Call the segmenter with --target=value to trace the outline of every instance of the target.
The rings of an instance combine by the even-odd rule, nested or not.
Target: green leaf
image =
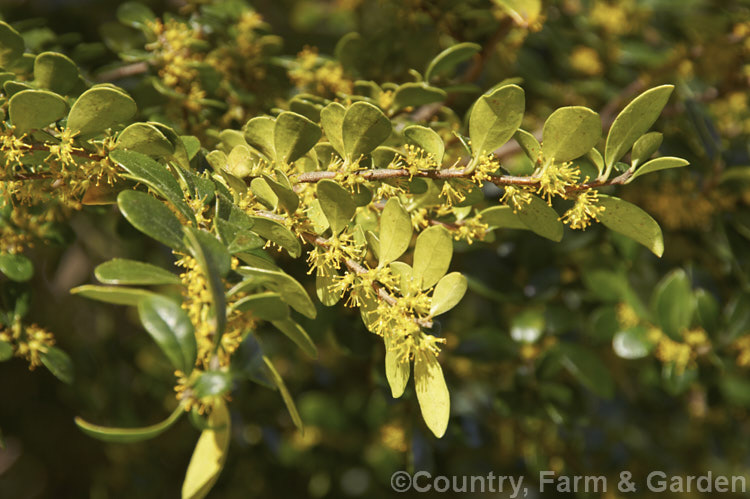
[[[459,272],[453,272],[446,275],[439,280],[433,293],[430,311],[430,316],[434,316],[442,314],[448,311],[457,305],[463,297],[467,289],[467,280],[465,276]]]
[[[131,150],[156,158],[169,158],[174,154],[175,149],[171,141],[155,126],[149,123],[140,123],[134,123],[125,128],[117,137],[116,147],[120,149]]]
[[[570,343],[559,344],[558,348],[563,356],[563,364],[579,382],[596,394],[603,398],[611,398],[614,394],[615,384],[610,371],[600,358],[591,350],[585,347]]]
[[[272,321],[272,324],[289,338],[309,356],[314,359],[317,358],[317,350],[315,345],[305,330],[301,326],[291,319]]]
[[[450,234],[443,226],[431,226],[420,233],[416,240],[413,261],[413,277],[417,282],[421,282],[421,289],[428,289],[437,283],[445,274],[449,267],[453,252],[453,242]]]
[[[379,267],[382,267],[400,257],[410,245],[413,230],[410,217],[397,198],[393,197],[388,200],[381,214],[380,221],[380,230],[378,235],[379,241]]]
[[[392,129],[392,123],[379,108],[366,102],[360,101],[351,105],[346,111],[342,124],[342,142],[346,159],[350,161],[357,160],[361,155],[368,154],[385,141],[390,136]]]
[[[135,101],[123,91],[107,86],[95,86],[83,93],[73,105],[68,117],[67,128],[84,136],[104,131],[129,120],[135,115],[137,108]]]
[[[682,269],[676,269],[662,279],[657,285],[652,296],[651,307],[655,317],[657,325],[673,340],[682,341],[682,332],[690,327],[696,307],[696,303],[690,280]]]
[[[346,108],[342,105],[336,102],[332,102],[323,108],[320,113],[320,119],[323,130],[332,147],[343,157],[345,153],[343,139],[343,123],[346,112]]]
[[[415,357],[414,364],[414,375],[416,392],[423,418],[428,427],[436,437],[441,438],[447,429],[450,413],[450,398],[441,367],[434,354],[418,351]]]
[[[24,282],[30,280],[32,277],[34,272],[33,263],[26,256],[18,254],[0,254],[0,273],[4,274],[11,280],[19,282]]]
[[[287,250],[291,257],[296,258],[301,254],[301,246],[295,234],[284,225],[279,222],[265,217],[255,216],[250,217],[254,222],[253,231],[268,240]]]
[[[280,113],[275,121],[274,132],[274,140],[275,158],[277,163],[291,163],[305,154],[317,143],[321,136],[321,131],[319,126],[303,116],[289,111]]]
[[[11,67],[13,63],[23,55],[25,48],[24,40],[18,32],[5,22],[0,21],[0,67],[7,68]]]
[[[446,92],[439,88],[433,87],[422,82],[409,82],[398,86],[395,92],[393,99],[394,106],[393,109],[397,110],[409,107],[418,107],[429,104],[444,101],[447,96]]]
[[[294,192],[285,175],[281,171],[277,170],[276,174],[280,181],[276,181],[269,176],[264,174],[263,177],[270,188],[277,197],[278,201],[281,205],[288,213],[293,214],[297,209],[299,205],[299,197]]]
[[[244,276],[252,278],[244,281],[234,286],[229,292],[230,295],[243,291],[261,284],[281,294],[282,298],[293,308],[307,317],[312,319],[316,317],[317,312],[314,304],[304,288],[299,282],[289,275],[283,272],[279,271],[244,266],[238,268],[237,272]]]
[[[0,340],[0,363],[9,360],[13,355],[13,348],[11,344],[5,341]]]
[[[275,158],[275,120],[267,115],[250,119],[243,128],[244,137],[247,143],[259,150],[269,158]]]
[[[78,83],[79,73],[78,68],[74,62],[69,58],[61,53],[49,52],[43,52],[36,56],[33,71],[35,82],[39,87],[49,90],[58,94],[65,95],[75,87]]]
[[[649,215],[638,207],[621,199],[599,194],[599,205],[606,209],[597,216],[600,222],[613,231],[620,233],[642,244],[660,258],[664,249],[662,232],[656,221]]]
[[[332,230],[334,236],[336,236],[348,226],[356,211],[356,205],[350,193],[334,181],[325,179],[317,183],[316,192],[321,208],[327,219]]]
[[[439,134],[430,128],[418,125],[412,125],[403,130],[404,135],[409,142],[421,148],[428,153],[431,154],[438,164],[441,165],[444,157],[445,145]]]
[[[567,162],[585,154],[595,146],[601,137],[602,127],[599,115],[590,109],[578,106],[559,108],[549,116],[543,127],[543,136],[542,149],[544,157],[548,160],[554,159],[555,163]]]
[[[331,288],[336,282],[334,279],[337,274],[333,274],[336,271],[330,270],[330,274],[325,275],[317,274],[316,277],[316,294],[321,303],[325,306],[329,307],[333,306],[341,300],[341,294],[331,290]]]
[[[614,335],[612,342],[613,350],[619,357],[630,360],[638,359],[646,357],[651,351],[654,345],[648,338],[648,330],[642,326],[637,326],[618,332]]]
[[[711,332],[717,329],[719,322],[719,304],[712,294],[703,289],[696,289],[695,293],[696,313],[696,317],[697,321],[706,331]]]
[[[512,206],[492,206],[481,211],[479,215],[482,223],[487,224],[491,228],[498,228],[515,229],[530,230],[528,226],[522,222],[517,213],[514,213]]]
[[[181,371],[187,375],[193,370],[197,354],[197,349],[193,326],[187,314],[180,305],[172,300],[159,295],[153,295],[140,301],[138,305],[139,317],[144,327],[164,353],[176,369]]]
[[[184,253],[186,248],[182,240],[182,224],[169,208],[152,196],[143,192],[129,190],[120,192],[117,198],[118,207],[127,220],[138,230],[171,248]]]
[[[195,381],[192,387],[197,398],[202,399],[208,397],[219,397],[231,391],[232,387],[232,376],[229,372],[223,371],[214,371],[210,370],[201,373]]]
[[[684,159],[676,157],[660,157],[647,162],[637,169],[632,176],[628,179],[628,183],[632,181],[639,176],[661,170],[686,166],[690,163]]]
[[[613,166],[654,123],[666,104],[674,88],[674,85],[663,85],[648,90],[637,97],[620,112],[614,121],[607,137],[605,149],[605,160],[608,167]]]
[[[53,346],[49,346],[47,351],[41,354],[41,360],[43,365],[57,378],[61,381],[67,384],[72,384],[74,379],[73,364],[70,358],[65,352],[58,348]]]
[[[542,8],[542,4],[541,0],[494,0],[494,3],[503,8],[513,20],[515,24],[523,28],[528,28],[534,25],[539,18]]]
[[[147,285],[180,284],[181,282],[178,276],[166,270],[154,265],[134,260],[116,258],[99,265],[94,270],[96,278],[101,282],[105,284],[120,285]]]
[[[430,81],[437,77],[444,75],[453,71],[461,63],[468,60],[481,51],[481,45],[467,42],[454,45],[444,50],[431,60],[425,72],[425,80]]]
[[[137,306],[142,299],[150,297],[155,294],[144,289],[113,286],[83,285],[74,288],[70,290],[70,294],[80,295],[86,298],[118,305]]]
[[[290,314],[289,307],[283,300],[279,293],[271,292],[265,292],[247,296],[242,298],[233,304],[232,309],[244,312],[248,311],[252,312],[253,316],[261,320],[274,321],[282,320],[288,318]]]
[[[22,90],[11,97],[9,103],[9,116],[15,128],[16,133],[23,133],[33,129],[42,129],[66,116],[68,106],[65,100],[57,94],[44,90]]]
[[[664,136],[658,132],[651,132],[643,135],[637,140],[633,146],[631,157],[631,164],[634,168],[645,162],[657,151],[661,144]]]
[[[295,426],[302,432],[303,430],[303,424],[298,412],[295,404],[283,380],[268,357],[263,356],[263,359],[266,365],[271,381],[275,384],[279,391]]]
[[[546,323],[543,312],[537,309],[529,308],[524,310],[519,314],[514,316],[511,322],[510,335],[514,341],[524,343],[534,343],[541,337],[544,331]]]
[[[557,242],[561,240],[563,236],[563,225],[558,216],[557,212],[544,201],[536,195],[531,195],[532,201],[521,209],[517,214],[519,219],[532,231],[541,236]]]
[[[527,156],[534,164],[538,160],[541,149],[541,146],[535,136],[529,132],[519,128],[514,134],[513,137]]]
[[[497,149],[508,141],[515,133],[522,121],[525,108],[525,102],[524,91],[516,85],[506,85],[478,99],[472,108],[469,121],[469,133],[471,140],[474,158],[478,158]]]
[[[184,407],[180,404],[171,414],[168,418],[161,422],[150,426],[138,428],[120,428],[100,426],[88,422],[79,417],[74,418],[75,423],[85,434],[96,439],[107,442],[124,443],[128,443],[137,442],[153,438],[161,434],[173,425],[185,412]]]
[[[137,2],[126,2],[118,6],[116,13],[117,19],[122,23],[133,28],[141,29],[148,27],[150,21],[153,21],[156,17],[154,13],[144,4]]]
[[[254,196],[266,207],[271,210],[275,210],[278,204],[278,197],[268,183],[265,178],[255,177],[250,184],[250,188]]]
[[[135,151],[118,150],[110,152],[110,159],[121,166],[127,173],[124,177],[144,184],[163,197],[176,207],[185,218],[194,222],[195,218],[192,210],[184,200],[183,192],[178,182],[165,166],[146,155]]]
[[[399,356],[396,350],[391,346],[389,334],[384,336],[386,350],[385,355],[385,368],[386,378],[389,384],[391,391],[392,398],[400,398],[404,392],[410,375],[411,367],[410,361]]]
[[[182,499],[202,499],[206,497],[218,479],[226,461],[231,434],[231,419],[225,402],[221,401],[214,406],[208,417],[208,429],[202,431],[191,458],[182,487]]]

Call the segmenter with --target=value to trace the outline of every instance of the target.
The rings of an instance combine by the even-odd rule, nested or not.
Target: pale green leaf
[[[319,126],[303,116],[292,112],[287,111],[280,113],[275,122],[274,129],[274,146],[276,162],[280,164],[292,163],[310,150],[317,142],[321,136],[321,131]]]
[[[417,146],[433,156],[439,166],[442,164],[445,148],[444,142],[438,133],[430,128],[418,125],[413,125],[404,129],[403,133],[408,142]]]
[[[559,108],[549,116],[543,127],[543,136],[542,149],[545,159],[550,160],[554,159],[555,163],[567,162],[585,154],[595,146],[601,137],[602,126],[599,115],[590,109],[578,106]]]
[[[473,106],[469,121],[469,132],[474,158],[477,158],[495,150],[507,142],[515,133],[522,121],[525,108],[525,102],[524,91],[516,85],[507,85],[497,89],[490,94],[480,97]]]
[[[414,366],[414,375],[416,392],[423,418],[426,424],[436,437],[441,438],[447,429],[450,413],[450,397],[440,364],[432,353],[427,353],[420,351],[415,355]]]
[[[606,209],[599,214],[597,219],[608,228],[624,235],[638,242],[646,247],[659,257],[663,254],[664,249],[662,231],[658,224],[652,217],[635,205],[621,199],[600,194],[598,204]]]
[[[381,267],[400,257],[410,245],[413,230],[410,217],[397,198],[389,198],[381,214],[379,235],[379,266]]]
[[[645,162],[657,151],[661,144],[664,136],[659,132],[650,132],[641,136],[634,144],[631,155],[631,164],[634,168]]]
[[[628,181],[628,183],[634,179],[642,175],[662,170],[681,167],[688,165],[688,161],[684,159],[676,157],[660,157],[648,161],[635,171]]]
[[[346,158],[350,161],[358,159],[361,155],[368,154],[385,141],[390,136],[392,129],[392,123],[379,108],[366,102],[360,101],[354,103],[347,109],[342,122],[342,141]]]
[[[663,85],[648,90],[637,97],[620,112],[614,121],[607,137],[605,149],[606,166],[611,166],[624,156],[637,140],[651,127],[658,117],[666,104],[674,88],[674,85]]]
[[[420,233],[416,241],[413,260],[413,277],[417,282],[421,282],[422,289],[428,289],[437,283],[445,274],[449,267],[453,252],[453,241],[449,232],[443,226],[431,226]]]
[[[227,456],[231,433],[231,419],[225,402],[219,401],[213,408],[208,417],[208,429],[203,430],[192,455],[182,487],[182,499],[202,499],[206,497],[217,480],[224,466]]]
[[[467,289],[467,280],[465,276],[459,272],[453,272],[446,275],[439,280],[433,293],[430,311],[430,316],[436,316],[445,313],[457,305],[463,297]]]
[[[356,212],[356,205],[350,193],[336,182],[327,179],[317,182],[316,191],[320,206],[327,219],[332,230],[333,235],[337,236],[340,232],[346,228]]]

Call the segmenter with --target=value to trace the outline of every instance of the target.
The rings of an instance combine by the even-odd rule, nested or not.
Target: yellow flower
[[[539,177],[539,181],[537,193],[547,200],[550,206],[552,197],[559,196],[566,199],[566,188],[577,183],[580,176],[580,172],[578,168],[572,166],[572,162],[560,163],[554,163],[554,159],[550,158],[543,168]]]
[[[573,229],[579,229],[584,230],[591,224],[591,220],[598,220],[598,215],[603,212],[606,208],[597,205],[598,199],[598,192],[592,189],[587,189],[576,196],[574,206],[565,212],[565,214],[561,217],[564,223],[568,224]]]

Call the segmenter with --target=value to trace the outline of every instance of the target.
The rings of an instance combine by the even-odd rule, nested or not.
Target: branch
[[[299,174],[294,179],[299,183],[313,183],[325,179],[332,179],[339,175],[356,175],[368,180],[381,180],[418,177],[444,180],[471,177],[474,172],[461,169],[450,168],[441,170],[420,170],[416,172],[411,172],[406,169],[374,169],[349,172],[331,171],[325,171],[307,172]],[[530,176],[517,176],[503,175],[490,177],[489,181],[498,186],[515,185],[536,185],[540,179]],[[573,192],[623,183],[632,175],[627,172],[618,177],[604,181],[595,181],[577,185],[573,185],[566,188],[566,192]]]
[[[114,81],[125,78],[146,73],[148,70],[148,64],[145,62],[138,62],[123,66],[107,71],[100,73],[97,77],[97,81],[102,82]]]

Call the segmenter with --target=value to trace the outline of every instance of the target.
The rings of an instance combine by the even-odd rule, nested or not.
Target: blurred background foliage
[[[469,277],[470,293],[439,326],[448,340],[442,360],[453,402],[451,423],[443,440],[433,439],[420,420],[412,387],[399,404],[392,400],[382,371],[382,343],[366,331],[357,312],[319,307],[318,319],[303,323],[321,352],[314,363],[276,335],[263,335],[265,347],[289,385],[306,425],[304,436],[296,431],[276,393],[257,386],[235,393],[231,404],[234,433],[228,463],[211,497],[382,497],[392,494],[388,480],[395,470],[424,470],[446,475],[514,474],[534,479],[538,470],[615,476],[624,468],[641,477],[655,469],[682,474],[741,474],[750,477],[750,243],[750,93],[750,3],[740,0],[552,0],[541,3],[504,0],[289,0],[154,2],[144,2],[162,19],[159,25],[118,20],[114,3],[89,0],[3,0],[0,15],[23,35],[29,51],[59,50],[74,59],[92,80],[116,82],[137,99],[141,119],[161,121],[210,143],[226,128],[238,128],[251,116],[284,107],[294,95],[299,105],[350,91],[366,82],[411,82],[410,68],[422,71],[439,51],[460,41],[480,44],[479,55],[458,67],[454,79],[437,79],[455,116],[437,115],[458,122],[479,94],[503,80],[518,82],[527,92],[526,130],[538,130],[552,108],[581,104],[599,111],[606,127],[626,102],[643,90],[662,83],[675,83],[677,91],[655,128],[664,132],[661,154],[688,158],[690,168],[657,173],[617,192],[650,212],[664,228],[665,252],[660,260],[637,244],[595,225],[585,232],[568,231],[559,245],[524,231],[499,230],[487,242],[458,246],[453,266]],[[37,263],[31,319],[56,333],[58,344],[73,357],[77,381],[70,387],[18,360],[0,363],[0,426],[6,449],[0,451],[0,497],[171,498],[182,479],[197,433],[185,420],[156,440],[130,445],[103,444],[85,437],[73,424],[73,415],[129,426],[160,419],[175,398],[157,348],[127,310],[68,295],[69,288],[91,281],[94,266],[117,255],[169,266],[170,252],[144,239],[112,209],[93,207],[75,213],[48,243],[26,252]],[[658,332],[687,309],[689,332],[676,340]],[[510,145],[498,152],[505,164],[524,168],[520,150]],[[283,267],[306,283],[304,262],[288,260]],[[4,279],[3,293],[13,294],[15,285]],[[585,370],[565,365],[574,357]]]

